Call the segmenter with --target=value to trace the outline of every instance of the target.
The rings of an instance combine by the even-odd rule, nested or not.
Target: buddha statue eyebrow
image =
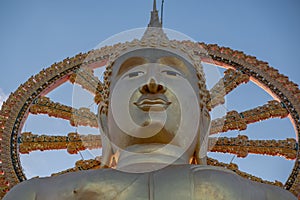
[[[122,63],[118,71],[117,76],[119,76],[123,74],[125,72],[133,68],[134,67],[148,63],[147,59],[146,59],[142,57],[133,57],[129,58]]]
[[[156,63],[172,67],[179,71],[188,76],[191,75],[192,72],[188,69],[188,67],[183,60],[174,56],[165,56],[158,58],[156,61],[152,60]],[[134,56],[136,57],[131,57],[125,60],[121,65],[117,73],[117,77],[121,76],[123,74],[127,71],[137,66],[140,66],[146,64],[150,62],[147,58],[139,56]]]
[[[187,75],[190,75],[191,72],[186,68],[188,68],[184,62],[180,59],[176,57],[170,56],[166,57],[162,57],[157,60],[157,63],[165,65],[172,67],[173,67],[179,71],[182,72]]]

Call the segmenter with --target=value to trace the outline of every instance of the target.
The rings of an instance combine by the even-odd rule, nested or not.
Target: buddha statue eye
[[[131,78],[139,77],[140,76],[144,75],[144,72],[140,71],[136,71],[138,72],[132,72],[126,75],[126,77]]]
[[[162,70],[162,73],[167,75],[170,76],[178,77],[182,77],[182,74],[181,74],[177,72],[168,70],[164,70],[163,72]]]

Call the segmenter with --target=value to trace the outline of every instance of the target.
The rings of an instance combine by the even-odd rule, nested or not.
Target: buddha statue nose
[[[165,92],[166,90],[165,85],[164,87],[161,83],[160,85],[155,78],[150,78],[150,80],[144,85],[139,88],[140,92],[143,94],[148,94],[146,93],[154,94],[161,93],[161,94]]]

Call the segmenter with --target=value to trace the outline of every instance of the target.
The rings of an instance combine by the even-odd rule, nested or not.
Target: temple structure
[[[170,40],[163,29],[154,0],[150,21],[142,38],[91,51],[86,54],[80,54],[55,64],[31,78],[17,89],[4,104],[0,114],[1,157],[0,168],[0,194],[6,200],[21,199],[25,200],[70,199],[248,199],[296,199],[300,197],[299,150],[298,145],[300,129],[299,121],[300,105],[300,92],[298,87],[266,63],[244,53],[215,45],[185,41]],[[235,154],[239,157],[247,157],[249,153],[279,156],[295,160],[295,165],[286,183],[267,181],[239,170],[237,165],[233,163],[226,164],[207,157],[207,151]],[[51,177],[27,179],[22,169],[19,154],[27,154],[33,151],[61,150],[66,149],[69,154],[76,154],[83,150],[102,148],[102,156],[91,160],[79,160],[74,167],[58,173],[53,173]],[[276,99],[258,107],[241,112],[230,111],[222,118],[211,120],[210,111],[224,102],[224,97],[240,85],[251,81],[255,81],[273,95]],[[236,138],[224,137],[213,137],[215,134],[235,130],[245,130],[249,124],[275,118],[290,118],[298,134],[297,139],[289,138],[285,140],[251,140],[246,136],[240,135]],[[29,113],[35,115],[42,114],[70,121],[71,126],[86,126],[99,128],[101,135],[82,135],[78,133],[69,133],[64,136],[50,136],[21,131]],[[79,85],[94,95],[94,100],[98,107],[98,112],[94,113],[88,108],[77,109],[55,102],[45,95],[67,81]],[[214,64],[227,68],[222,79],[211,89],[207,89],[202,63]],[[103,81],[94,75],[94,68],[106,66]]]

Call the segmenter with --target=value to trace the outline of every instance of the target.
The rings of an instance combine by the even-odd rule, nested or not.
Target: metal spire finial
[[[154,0],[153,3],[153,10],[151,13],[151,17],[150,22],[148,25],[148,27],[145,32],[142,38],[142,40],[148,39],[153,40],[168,40],[168,38],[166,34],[164,32],[162,26],[162,22],[160,21],[158,11],[156,7],[156,0]]]
[[[148,23],[148,27],[151,27],[162,28],[162,25],[159,18],[158,11],[156,5],[156,0],[154,0],[153,3],[153,11],[151,13],[151,19],[149,25]]]
[[[161,9],[161,23],[163,26],[163,18],[164,4],[164,0],[162,0]]]
[[[153,11],[157,11],[156,0],[154,0],[153,5]]]

